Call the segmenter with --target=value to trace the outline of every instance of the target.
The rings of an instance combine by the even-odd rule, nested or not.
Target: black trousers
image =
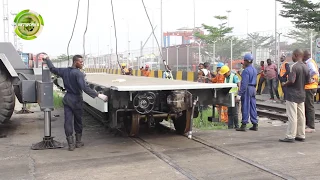
[[[262,86],[263,83],[267,81],[266,80],[264,77],[260,77],[258,84],[257,94],[261,94],[261,90]],[[266,83],[266,85],[267,85],[267,84]]]
[[[286,100],[287,88],[289,87],[283,86],[282,85],[282,89],[284,96],[283,100]]]
[[[228,128],[238,128],[239,126],[238,114],[239,102],[236,102],[235,105],[235,107],[228,107]]]
[[[317,89],[307,89],[309,90],[305,90],[306,94],[305,103],[305,110],[306,122],[306,126],[312,129],[315,129],[315,117],[314,100],[314,95],[317,91]]]
[[[63,100],[64,108],[64,112],[65,120],[64,125],[65,133],[66,137],[74,135],[73,134],[73,128],[75,132],[77,134],[82,134],[83,125],[82,124],[82,120],[83,110],[82,106],[83,102],[82,96],[78,96],[70,94],[67,93],[64,97]],[[74,123],[74,127],[73,125]]]

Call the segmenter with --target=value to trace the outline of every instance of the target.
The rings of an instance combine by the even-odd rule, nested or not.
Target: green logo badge
[[[40,34],[42,30],[44,25],[44,20],[43,22],[42,16],[35,12],[28,9],[22,11],[17,14],[14,20],[15,26],[15,33],[21,38],[27,40],[32,40],[37,38]]]

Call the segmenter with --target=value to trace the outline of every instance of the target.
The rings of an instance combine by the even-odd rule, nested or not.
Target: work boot
[[[248,129],[254,131],[258,131],[258,124],[252,124],[254,125],[250,128]]]
[[[69,151],[73,151],[75,148],[74,140],[73,136],[70,136],[66,138],[68,143],[69,148],[68,149]]]
[[[246,124],[242,124],[240,128],[236,128],[236,131],[246,131]]]
[[[83,144],[85,143],[81,142],[81,140],[82,134],[76,134],[76,148],[79,148],[85,145]]]

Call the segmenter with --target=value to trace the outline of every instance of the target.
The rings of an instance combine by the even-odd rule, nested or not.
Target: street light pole
[[[248,13],[249,13],[249,9],[246,9],[247,13],[247,34],[248,36],[248,25],[249,27],[248,18],[249,14]]]
[[[214,40],[213,45],[213,64],[215,61],[215,44],[216,42]]]
[[[128,30],[127,36],[128,50],[127,63],[126,61],[127,68],[129,66],[129,62],[130,52],[130,30],[129,23],[127,19],[123,19],[126,21],[127,27],[127,32]]]
[[[230,27],[230,25],[229,22],[230,24],[229,19],[229,15],[231,11],[232,10],[228,10],[226,11],[228,14],[228,27]]]
[[[176,71],[180,70],[178,69],[179,65],[178,62],[179,64],[179,46],[176,46],[177,52],[176,50],[177,55],[176,59],[177,57],[176,62],[176,67],[177,65],[176,70]]]
[[[279,34],[278,41],[278,58],[277,56],[278,60],[278,64],[280,64],[280,50],[281,52],[280,45],[281,40],[280,42],[281,34],[283,33],[277,33]],[[280,68],[280,65],[279,66]]]
[[[162,9],[162,3],[163,5],[162,0],[160,0],[160,24],[161,28],[160,26],[161,32],[159,33],[161,33],[160,37],[161,41],[161,50],[162,52],[163,42],[163,24]]]
[[[230,68],[232,71],[232,66],[233,52],[233,40],[231,37],[231,52],[230,57],[231,55],[230,60]]]
[[[189,71],[189,51],[190,45],[187,45],[187,71]]]
[[[156,38],[152,37],[152,52],[154,55],[154,39]],[[152,9],[152,24],[154,24],[154,12]],[[161,53],[160,51],[159,53]]]
[[[196,42],[199,46],[199,63],[202,63],[201,56],[201,41],[197,42]]]
[[[195,0],[193,0],[194,14],[194,28],[196,27],[195,23],[196,25],[196,13],[195,4]]]
[[[275,0],[275,60],[277,57],[277,1]],[[280,68],[280,62],[278,58],[278,72]]]
[[[167,57],[167,63],[166,61],[167,65],[170,65],[168,64],[169,60],[169,48],[167,46],[166,51],[167,49],[166,53]]]

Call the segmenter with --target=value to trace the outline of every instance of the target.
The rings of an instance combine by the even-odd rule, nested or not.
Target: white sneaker
[[[317,131],[315,129],[307,128],[305,130],[306,133],[315,133]]]

